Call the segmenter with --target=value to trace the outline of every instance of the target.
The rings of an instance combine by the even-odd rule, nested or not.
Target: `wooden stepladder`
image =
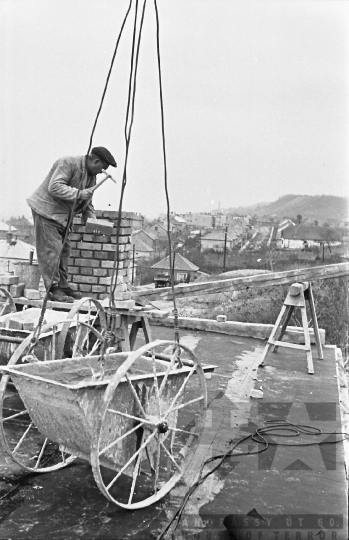
[[[302,350],[306,351],[307,365],[309,374],[314,374],[314,369],[312,356],[310,336],[306,308],[306,302],[308,302],[314,333],[318,356],[319,359],[323,360],[323,355],[315,309],[315,306],[310,282],[296,283],[291,285],[279,315],[263,352],[261,361],[259,365],[263,366],[270,347],[272,347],[272,352],[277,352],[278,346]],[[281,341],[284,335],[293,312],[295,308],[299,308],[301,312],[303,330],[304,332],[304,345],[284,342]]]

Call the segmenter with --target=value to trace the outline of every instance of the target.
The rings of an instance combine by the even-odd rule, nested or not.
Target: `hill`
[[[229,212],[248,214],[255,214],[259,216],[268,215],[273,215],[280,218],[286,217],[295,219],[298,213],[303,216],[303,220],[307,219],[311,221],[318,220],[320,224],[324,223],[335,224],[349,219],[348,214],[348,199],[345,197],[340,197],[328,195],[318,195],[314,196],[304,195],[294,195],[290,194],[281,197],[273,202],[269,202],[261,203],[247,207],[243,207],[229,208]]]

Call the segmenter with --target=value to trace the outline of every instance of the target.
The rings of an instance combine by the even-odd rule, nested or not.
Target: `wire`
[[[139,56],[140,46],[144,20],[146,0],[144,0],[136,46],[136,33],[138,9],[138,0],[136,0],[133,37],[132,45],[131,62],[130,75],[129,80],[128,99],[126,115],[124,132],[126,147],[120,199],[119,204],[117,226],[115,251],[113,268],[112,268],[109,300],[111,307],[114,303],[114,295],[117,283],[120,262],[119,245],[119,240],[122,215],[122,208],[125,189],[127,181],[127,168],[132,128],[133,127],[137,76]]]
[[[178,345],[179,341],[178,311],[176,304],[176,299],[174,285],[174,261],[172,262],[172,250],[170,226],[170,207],[168,187],[167,162],[166,151],[165,126],[162,82],[161,60],[160,53],[160,27],[157,0],[154,0],[154,5],[156,17],[156,38],[157,60],[158,70],[159,86],[161,121],[162,144],[164,171],[164,180],[167,209],[167,231],[169,251],[169,266],[171,278],[171,282],[173,305],[175,341]],[[179,363],[181,365],[180,360]],[[179,348],[178,353],[179,355]]]
[[[213,456],[202,463],[199,470],[198,479],[189,489],[185,495],[182,503],[169,522],[157,538],[156,540],[161,540],[174,523],[175,524],[172,533],[176,530],[178,526],[186,505],[190,497],[197,488],[212,474],[220,467],[227,458],[256,455],[266,451],[271,446],[295,446],[302,447],[315,446],[329,444],[336,444],[349,439],[349,434],[342,432],[324,432],[317,427],[298,424],[294,424],[286,420],[270,420],[266,422],[267,426],[256,429],[254,433],[241,438],[223,454]],[[342,439],[330,441],[326,440],[318,442],[289,444],[285,443],[280,443],[269,440],[266,438],[269,434],[278,431],[278,433],[274,433],[274,437],[287,437],[298,436],[302,434],[311,436],[328,435],[345,435]],[[252,452],[251,451],[238,453],[233,453],[236,448],[244,442],[250,440],[262,445],[263,443],[264,447],[256,451]],[[221,461],[203,476],[203,469],[210,463],[219,459]],[[280,430],[286,432],[280,434]]]
[[[30,350],[31,351],[37,342],[43,322],[51,287],[52,287],[53,281],[59,267],[61,256],[65,247],[70,230],[80,193],[80,189],[78,189],[68,219],[62,244],[52,276],[44,298],[39,319],[31,340],[32,344]],[[95,119],[89,141],[88,149],[85,160],[85,172],[87,175],[87,161],[89,153],[91,149],[93,138],[99,117],[101,112],[109,82],[115,59],[119,44],[132,4],[132,0],[130,0],[129,6],[125,16],[117,39],[112,58],[99,107]],[[85,209],[86,205],[82,208]]]

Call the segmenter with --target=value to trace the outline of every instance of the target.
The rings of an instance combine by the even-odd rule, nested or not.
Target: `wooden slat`
[[[277,346],[289,348],[304,350],[310,350],[308,346],[298,344],[285,342],[281,341],[271,341],[270,344]]]
[[[296,281],[310,281],[341,277],[349,275],[349,262],[344,263],[306,268],[280,272],[261,274],[208,282],[185,284],[178,285],[174,287],[176,297],[182,297],[217,293],[229,290],[241,290],[249,288],[262,287],[271,287],[295,282]],[[168,287],[160,289],[148,289],[135,292],[135,297],[145,297],[150,300],[161,299],[172,299],[172,289]]]

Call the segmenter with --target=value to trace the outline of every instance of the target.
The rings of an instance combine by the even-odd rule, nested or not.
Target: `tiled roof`
[[[29,260],[29,255],[31,251],[34,251],[34,259],[36,259],[36,253],[35,246],[29,244],[18,239],[14,245],[10,244],[5,240],[0,240],[0,258],[16,259],[21,260]]]
[[[177,253],[175,255],[175,263],[174,268],[175,270],[192,271],[197,271],[199,268],[184,257],[181,254]],[[170,269],[169,262],[169,258],[168,256],[163,259],[151,267],[153,269]]]
[[[135,249],[136,251],[149,252],[149,253],[154,251],[154,249],[149,246],[143,241],[139,238],[134,238],[133,241],[134,246],[135,244]]]
[[[152,232],[148,230],[144,229],[140,229],[133,232],[133,236],[141,232],[143,232],[147,235],[153,240],[157,240],[157,239],[156,235]]]
[[[7,223],[1,222],[0,223],[0,231],[5,232],[9,232],[9,225]],[[16,232],[17,230],[18,229],[13,226],[11,226],[11,232]]]

